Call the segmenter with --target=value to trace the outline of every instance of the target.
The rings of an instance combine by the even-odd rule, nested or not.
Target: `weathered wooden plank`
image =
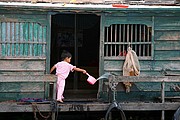
[[[178,106],[179,108],[179,104],[178,102],[172,103],[144,103],[140,102],[138,103],[119,103],[123,110],[126,111],[150,111],[167,110],[177,110]],[[93,102],[95,103],[70,103],[58,104],[59,110],[60,112],[77,111],[106,111],[110,105],[110,103],[99,103]],[[0,112],[33,112],[32,108],[32,104],[23,104],[25,105],[18,103],[0,103]],[[36,104],[38,109],[42,112],[50,112],[51,110],[50,104],[44,104],[40,103],[42,104]]]
[[[149,71],[144,71],[140,70],[140,76],[163,76],[167,75],[163,72],[165,71],[160,70],[162,71],[151,71],[153,70]],[[107,69],[103,71],[106,72],[112,73],[116,75],[121,75],[122,77],[123,73],[123,72],[118,70],[112,69]],[[180,75],[180,71],[179,70],[177,71],[178,70],[171,71],[173,70],[169,71],[167,70],[166,72],[168,76],[173,76],[177,75],[175,76]]]
[[[2,70],[4,71],[0,71],[0,74],[5,75],[28,75],[26,74],[31,75],[44,75],[45,72],[43,71],[32,70],[30,71],[31,70],[26,71],[18,70],[13,70],[15,71],[9,70],[10,71],[6,70]]]
[[[104,61],[104,69],[107,70],[111,70],[109,69],[113,70],[111,69],[122,71],[123,69],[124,60],[122,61],[123,60],[115,61],[109,60],[111,61]],[[141,70],[151,70],[152,68],[152,61],[140,61]]]
[[[0,75],[0,101],[11,100],[16,100],[22,98],[44,98],[44,99],[49,97],[49,83],[55,83],[56,86],[56,76],[54,75]],[[54,92],[53,94],[57,93],[54,91],[53,91]]]
[[[140,76],[165,76],[167,72],[167,75],[171,76],[172,74],[172,76],[175,75],[173,76],[178,75],[180,74],[180,71],[174,70],[175,71],[170,71],[169,73],[168,69],[165,74],[164,71],[160,70],[162,71],[158,70],[160,71],[154,71],[150,70],[152,71],[140,71]]]
[[[10,59],[12,60],[6,59],[1,59],[0,62],[1,62],[0,66],[0,70],[1,72],[8,71],[21,71],[23,72],[28,71],[26,72],[31,71],[43,71],[41,72],[45,71],[45,60],[29,60],[23,59],[25,60],[21,59],[22,60],[14,59]]]
[[[71,2],[74,3],[103,3],[103,0],[76,0],[75,2]],[[62,1],[56,0],[45,0],[47,1],[56,2],[60,3],[58,2],[65,3],[70,3],[70,1],[68,0],[60,0]]]
[[[144,17],[142,20],[141,17],[133,17],[129,16],[127,17],[118,17],[118,20],[117,17],[106,17],[106,20],[105,25],[108,26],[112,25],[113,24],[144,24],[150,26],[152,26],[152,18],[150,17]]]
[[[127,110],[134,109],[136,111],[137,110],[139,111],[156,110],[154,111],[159,110],[177,110],[178,106],[179,107],[178,103],[163,103],[165,104],[161,103],[156,103],[158,104],[154,103],[133,103],[131,104],[130,102],[129,106],[126,105],[125,107],[125,104],[121,104],[123,110]]]
[[[180,71],[180,61],[178,60],[170,61],[166,60],[168,61],[153,61],[151,65],[153,66],[152,69],[152,70],[159,71],[164,71],[162,70],[171,71]],[[164,55],[166,55],[165,53]]]
[[[23,57],[21,56],[17,57],[9,56],[2,56],[1,55],[0,60],[31,60],[36,61],[40,60],[41,61],[46,60],[46,57],[44,56],[27,56]]]
[[[157,111],[158,110],[175,110],[179,107],[178,103],[163,103],[165,104],[159,103],[143,103],[139,102],[141,103],[119,103],[124,111],[131,111],[129,110],[138,111],[146,111],[151,110],[149,111],[153,110]],[[107,110],[110,104],[108,102],[107,104],[97,103],[93,104],[89,103],[91,104],[60,104],[59,107],[61,108],[60,111],[102,111]]]
[[[180,76],[115,76],[115,80],[119,82],[180,82]]]
[[[1,109],[0,107],[0,112],[33,112],[32,105],[31,103],[27,104],[13,102],[9,103],[10,102],[2,102],[0,103]],[[50,104],[37,104],[38,109],[42,112],[50,112],[51,110]]]
[[[169,77],[171,76],[166,77],[162,76],[157,76],[151,77],[153,76],[148,77],[146,76],[134,77],[116,76],[112,81],[119,84],[116,86],[117,90],[117,97],[120,96],[121,100],[124,101],[129,100],[126,98],[131,98],[132,101],[136,100],[136,101],[140,100],[139,98],[141,95],[141,98],[143,101],[153,99],[158,96],[159,93],[160,95],[161,87],[161,83],[164,82],[165,84],[165,91],[172,91],[168,93],[165,94],[168,96],[179,96],[179,92],[177,92],[176,86],[180,84],[180,76],[172,77],[174,76]],[[122,94],[125,92],[124,85],[121,83],[123,82],[132,82],[133,84],[131,88],[131,93],[127,94]],[[103,87],[102,91],[107,91],[109,84],[108,82],[103,85],[104,89]],[[137,92],[133,92],[132,94],[132,91],[139,91]],[[122,92],[123,90],[123,93],[118,93],[121,92]],[[111,87],[111,84],[110,85]]]
[[[3,22],[18,22],[16,23],[20,22],[24,22],[28,21],[29,22],[34,22],[38,23],[42,25],[46,25],[47,23],[47,13],[44,13],[42,11],[42,13],[38,14],[38,18],[37,20],[37,15],[34,14],[37,14],[39,12],[35,13],[35,12],[32,14],[27,14],[29,15],[25,14],[21,13],[23,14],[11,14],[13,13],[9,14],[4,14],[5,12],[0,11],[0,21]],[[45,15],[43,15],[41,14],[43,13],[43,14]]]
[[[56,76],[54,75],[0,75],[0,82],[56,82]]]
[[[157,50],[180,50],[180,40],[158,40],[153,43],[155,43],[154,47],[155,45],[154,49]]]
[[[180,60],[180,50],[168,51],[164,51],[166,50],[162,51],[164,50],[160,51],[155,51],[155,54],[154,59],[157,60]]]
[[[139,91],[135,90],[134,91],[134,87],[136,87],[136,84],[133,84],[132,88],[131,86],[131,91],[128,93],[125,92],[125,89],[118,89],[116,93],[116,101],[121,102],[128,102],[126,101],[131,102],[161,102],[161,90],[156,88],[154,89],[155,88],[147,89],[140,89]],[[101,101],[112,101],[113,99],[113,97],[112,92],[106,91],[108,90],[104,90],[98,93],[99,94],[98,99]],[[179,92],[180,91],[165,91],[165,97],[169,97],[178,96],[180,95]],[[161,86],[160,83],[159,86]],[[148,84],[147,86],[149,87]],[[168,100],[167,101],[168,103]]]
[[[19,92],[13,92],[9,93],[0,93],[0,101],[2,102],[3,101],[7,101],[11,100],[14,101],[18,101],[19,99],[26,98],[38,98],[47,99],[48,97],[49,96],[45,96],[44,92],[25,92],[27,93],[23,92],[25,93]]]
[[[44,89],[45,84],[44,86],[45,83],[44,82],[40,82],[39,84],[39,82],[33,83],[33,80],[31,83],[30,81],[27,85],[27,82],[23,83],[24,82],[12,82],[14,83],[7,82],[9,83],[0,82],[0,87],[1,85],[0,89],[0,93],[6,93],[4,94],[11,92],[44,92],[45,88]]]
[[[162,31],[156,31],[155,34],[155,38],[153,39],[158,40],[180,40],[180,31],[179,30],[175,31],[176,30],[172,31],[173,30],[169,31],[166,30]]]
[[[180,20],[179,22],[180,17],[179,16],[173,17],[161,16],[163,17],[155,17],[154,21],[155,23],[155,28],[162,27],[172,27],[170,26],[176,27],[180,26]]]
[[[156,31],[160,31],[158,30],[163,31],[164,30],[169,31],[173,31],[171,30],[176,31],[178,31],[180,28],[180,26],[157,26],[153,29]]]
[[[148,60],[144,61],[141,60],[139,61],[140,65],[140,70],[143,71],[150,71],[148,72],[152,71],[150,72],[157,71],[161,71],[167,69],[165,70],[173,71],[180,70],[180,62],[178,60],[170,61],[152,61]],[[123,68],[124,60],[115,61],[117,60],[111,61],[113,60],[107,61],[108,60],[104,61],[104,70],[107,71],[111,71],[109,70],[116,71],[123,71]],[[165,55],[164,53],[163,55]]]

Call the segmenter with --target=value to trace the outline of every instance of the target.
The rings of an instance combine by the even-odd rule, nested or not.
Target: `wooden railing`
[[[111,84],[111,88],[113,84],[117,85],[120,82],[157,82],[161,83],[161,101],[163,105],[165,102],[165,83],[172,82],[179,82],[180,84],[180,76],[113,76],[112,78],[114,79],[109,79],[109,84]],[[165,120],[165,112],[166,111],[162,110],[161,120]]]
[[[33,86],[27,86],[29,85],[25,83],[44,83],[44,85],[45,85],[43,90],[41,91],[44,91],[45,96],[48,96],[49,94],[49,84],[52,83],[53,85],[53,91],[52,98],[55,99],[56,95],[56,81],[57,79],[55,75],[45,74],[47,75],[0,75],[0,83],[14,83],[21,84],[19,83],[24,83],[26,84],[22,84],[25,86],[20,86],[23,88],[18,88],[18,89],[23,92],[24,88],[28,89],[30,92],[32,89],[32,92],[38,92],[33,90]],[[17,89],[17,88],[13,88],[17,86],[12,87],[14,86],[10,87],[13,89],[9,91],[14,92],[12,91]],[[43,88],[39,88],[38,90],[42,89]],[[37,87],[39,87],[38,84]],[[32,88],[27,88],[30,87]],[[2,92],[1,90],[0,92]]]

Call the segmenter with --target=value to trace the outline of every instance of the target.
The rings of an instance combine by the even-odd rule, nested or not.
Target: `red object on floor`
[[[122,4],[112,4],[113,7],[124,8],[128,8],[128,5]]]

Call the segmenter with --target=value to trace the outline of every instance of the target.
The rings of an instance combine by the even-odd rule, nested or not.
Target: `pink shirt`
[[[75,66],[74,66],[67,62],[64,61],[60,61],[62,62],[57,62],[59,63],[55,64],[56,70],[56,75],[58,75],[62,77],[64,79],[66,79],[68,76],[71,70],[73,73],[73,68],[77,67]]]

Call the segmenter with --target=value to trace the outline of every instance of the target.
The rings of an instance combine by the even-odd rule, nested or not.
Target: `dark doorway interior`
[[[56,62],[61,61],[60,57],[62,50],[66,50],[72,53],[72,57],[73,55],[71,63],[72,64],[78,67],[86,69],[88,73],[96,78],[99,76],[99,49],[100,27],[100,17],[95,15],[87,14],[58,14],[52,16],[51,29],[51,68]],[[66,80],[66,84],[64,96],[68,99],[81,98],[96,98],[96,96],[98,88],[98,82],[94,85],[90,85],[86,80],[87,80],[88,76],[78,72],[72,72],[74,73],[70,73],[70,74]]]

